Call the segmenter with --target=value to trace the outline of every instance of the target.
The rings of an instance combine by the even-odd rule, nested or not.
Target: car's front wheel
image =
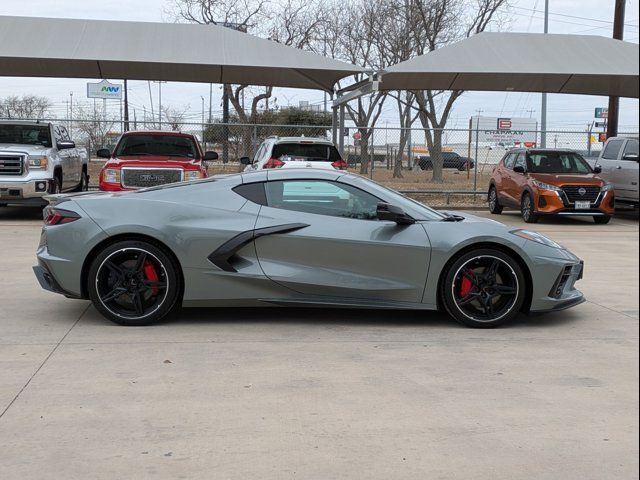
[[[539,215],[535,212],[535,208],[533,200],[531,195],[526,191],[522,197],[521,204],[521,215],[523,220],[527,223],[537,223],[539,219]]]
[[[527,284],[522,268],[511,256],[499,250],[491,249],[476,249],[462,255],[449,265],[441,286],[441,295],[445,308],[454,319],[468,326],[478,328],[491,328],[513,320],[519,314],[526,297]]]
[[[492,186],[489,191],[488,198],[489,211],[493,214],[501,214],[503,210],[502,204],[501,206],[499,202],[496,186]]]
[[[91,301],[97,310],[107,318],[120,325],[135,326],[146,325],[159,321],[171,312],[176,306],[181,288],[178,267],[173,259],[159,247],[145,241],[133,240],[126,240],[108,246],[97,255],[90,268],[88,276],[88,290]]]
[[[594,216],[593,219],[596,224],[601,224],[599,225],[607,224],[610,222],[612,217],[609,215],[606,215],[602,216]]]

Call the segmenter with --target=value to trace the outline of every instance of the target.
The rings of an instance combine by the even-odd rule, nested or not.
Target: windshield
[[[532,173],[565,174],[587,174],[592,173],[592,169],[584,159],[579,154],[571,152],[536,152],[528,154],[528,170]]]
[[[13,144],[34,145],[38,145],[50,148],[52,147],[49,124],[37,125],[9,124],[0,124],[0,144]]]
[[[192,138],[174,135],[124,135],[120,141],[116,149],[115,156],[119,157],[126,156],[141,156],[149,155],[182,157],[194,159],[198,157],[197,149],[195,143]]]
[[[311,161],[334,162],[341,159],[340,155],[336,147],[330,144],[308,143],[282,143],[274,145],[273,150],[272,157],[283,161],[294,160]]]

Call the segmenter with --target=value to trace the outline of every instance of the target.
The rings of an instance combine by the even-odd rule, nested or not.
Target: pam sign
[[[98,83],[87,83],[87,98],[112,99],[122,99],[122,85],[118,84],[113,84],[106,80],[104,80]]]

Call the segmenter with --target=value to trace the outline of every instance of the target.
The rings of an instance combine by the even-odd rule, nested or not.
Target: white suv
[[[346,170],[348,165],[342,158],[334,144],[328,140],[323,138],[301,137],[270,137],[263,141],[252,160],[247,157],[240,158],[242,164],[246,165],[245,171],[252,171],[276,168],[314,168]]]

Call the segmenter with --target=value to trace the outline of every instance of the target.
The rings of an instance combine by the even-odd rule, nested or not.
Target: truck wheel
[[[89,178],[87,172],[83,169],[80,182],[76,188],[75,187],[74,192],[79,192],[88,191],[89,183]]]
[[[51,190],[52,188],[52,194],[58,194],[62,193],[62,179],[60,174],[56,173],[53,180]]]

